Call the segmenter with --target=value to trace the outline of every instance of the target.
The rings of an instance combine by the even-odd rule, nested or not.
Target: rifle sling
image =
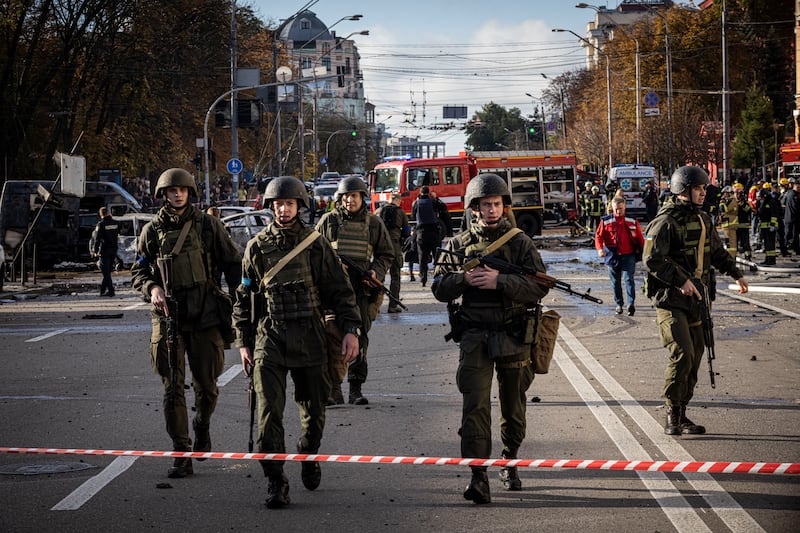
[[[483,252],[481,255],[482,257],[489,255],[493,253],[512,238],[523,231],[518,228],[512,228],[507,232],[495,241],[490,244]]]
[[[184,223],[180,233],[177,241],[171,252],[171,256],[177,256],[180,252],[190,229],[192,225],[192,220],[190,219]]]
[[[265,287],[269,284],[272,278],[280,272],[289,262],[318,238],[321,234],[317,230],[312,230],[310,234],[274,265],[266,274],[262,280],[262,286]]]

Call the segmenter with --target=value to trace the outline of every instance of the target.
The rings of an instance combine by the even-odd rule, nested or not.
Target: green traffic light
[[[357,137],[357,130],[356,132],[355,130],[351,132],[351,136],[353,137]]]

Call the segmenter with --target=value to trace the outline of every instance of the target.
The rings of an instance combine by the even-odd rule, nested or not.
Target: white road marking
[[[123,308],[121,309],[124,310],[133,310],[139,307],[143,306],[147,304],[147,302],[139,302]]]
[[[139,457],[118,457],[101,472],[97,475],[89,479],[71,493],[52,508],[53,511],[66,510],[77,510],[87,502],[95,495],[118,476],[125,472]],[[221,375],[217,386],[222,387],[233,379],[241,370],[241,365],[234,365]]]
[[[74,491],[50,509],[53,511],[70,510],[78,510],[84,503],[90,499],[115,478],[127,470],[136,461],[137,457],[118,457],[107,466],[103,471],[89,479]]]
[[[696,461],[693,457],[683,448],[675,438],[665,435],[661,426],[601,365],[563,323],[559,328],[559,337],[566,342],[571,350],[584,366],[640,427],[648,437],[670,461]],[[683,475],[689,483],[703,498],[726,525],[733,531],[763,532],[764,530],[714,479],[711,475],[703,473],[688,473]],[[557,361],[560,367],[563,359],[569,361],[568,365],[572,365],[570,370],[578,374],[580,380],[585,380],[560,346]],[[664,509],[667,515],[679,531],[697,531],[694,527],[680,528],[670,514],[671,510]],[[610,437],[617,443],[616,435],[607,429],[606,430]],[[626,436],[634,437],[628,430],[624,429]],[[572,381],[573,373],[567,377]],[[637,457],[629,457],[626,453],[626,458],[633,459]],[[617,444],[621,451],[626,452]],[[600,400],[598,395],[594,400]],[[687,506],[689,502],[683,501]]]
[[[25,342],[37,342],[66,332],[70,330],[70,328],[65,328],[63,329],[55,330],[39,336],[29,339],[25,340]]]

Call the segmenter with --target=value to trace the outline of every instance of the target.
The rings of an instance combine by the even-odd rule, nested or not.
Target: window
[[[461,173],[461,167],[446,167],[443,169],[444,183],[448,185],[456,184],[460,184],[462,182]]]
[[[412,168],[407,171],[407,186],[408,190],[414,190],[422,186],[435,186],[440,184],[440,168]]]
[[[301,31],[302,30],[309,30],[311,29],[311,25],[310,20],[306,19],[301,19],[300,24]]]

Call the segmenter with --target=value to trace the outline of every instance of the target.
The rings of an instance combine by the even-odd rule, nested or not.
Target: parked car
[[[118,241],[118,250],[117,254],[119,262],[123,268],[130,268],[136,259],[137,252],[138,240],[144,225],[156,216],[150,213],[128,213],[123,215],[115,216],[114,219],[118,224],[119,228]]]
[[[274,216],[272,211],[268,209],[259,210],[257,211],[251,209],[246,211],[222,217],[221,220],[240,252],[243,252],[248,241],[272,222]]]
[[[5,255],[4,250],[2,246],[0,246],[0,290],[2,292],[4,284],[6,272],[6,266]]]

